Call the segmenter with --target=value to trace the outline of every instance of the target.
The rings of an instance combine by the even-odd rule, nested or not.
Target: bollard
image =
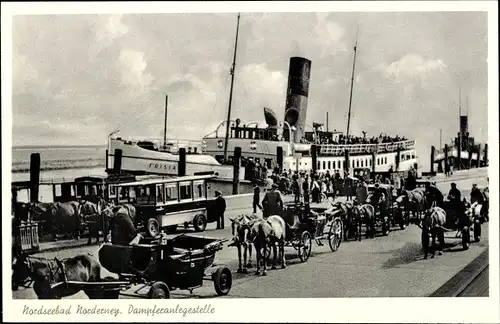
[[[435,146],[431,146],[430,164],[430,173],[433,174],[434,174],[434,167],[435,151]]]
[[[106,161],[105,170],[108,171],[109,169],[109,152],[107,148],[106,151]]]
[[[114,173],[118,174],[121,172],[122,162],[122,155],[123,153],[121,149],[115,149],[114,156],[114,162],[113,169]]]
[[[371,167],[372,165],[372,170],[371,170],[373,174],[375,173],[376,161],[376,152],[374,151],[372,151],[372,162]]]
[[[347,149],[344,151],[345,161],[345,170],[344,168],[345,174],[349,175],[350,164],[349,163],[349,152]]]
[[[179,177],[187,175],[186,174],[186,149],[184,148],[179,148],[179,152],[178,169],[178,175]]]
[[[34,202],[32,203],[38,202],[39,198],[39,193],[40,171],[40,167],[41,161],[40,154],[38,153],[32,153],[30,157],[30,202]]]
[[[316,174],[318,166],[317,151],[317,146],[313,144],[312,146],[311,144],[311,148],[312,166],[312,170],[313,174]]]
[[[283,148],[280,146],[278,146],[277,149],[277,166],[279,170],[279,174],[282,174],[283,172]]]
[[[401,156],[401,150],[399,146],[397,149],[397,153],[395,159],[395,164],[396,164],[395,168],[396,170],[394,171],[399,171],[400,162]]]
[[[233,187],[232,194],[235,195],[239,194],[239,176],[241,160],[241,147],[235,147],[234,153],[233,166]]]

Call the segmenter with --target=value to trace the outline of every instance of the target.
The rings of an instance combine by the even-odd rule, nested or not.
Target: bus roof
[[[197,175],[193,176],[187,176],[170,178],[162,179],[149,179],[137,181],[121,183],[116,184],[116,186],[123,187],[136,186],[140,186],[156,184],[167,183],[171,183],[183,181],[190,181],[197,180],[212,179],[218,177],[215,175],[201,175],[195,176]]]

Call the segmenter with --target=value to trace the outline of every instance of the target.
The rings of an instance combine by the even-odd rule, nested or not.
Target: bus
[[[162,228],[173,232],[180,224],[187,228],[190,224],[198,232],[203,232],[206,228],[208,222],[214,221],[213,213],[210,213],[213,199],[208,198],[208,180],[215,179],[216,175],[196,175],[172,178],[158,179],[150,179],[114,184],[108,186],[107,198],[116,204],[132,204],[136,209],[135,225],[146,229],[146,233],[153,237],[157,236]]]

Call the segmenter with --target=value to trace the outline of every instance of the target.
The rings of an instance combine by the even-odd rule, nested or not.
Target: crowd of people
[[[359,136],[349,135],[347,138],[345,134],[340,134],[337,140],[336,140],[331,137],[327,136],[319,137],[313,140],[316,144],[327,144],[342,145],[346,144],[350,145],[359,144],[377,144],[394,143],[407,140],[407,137],[401,137],[397,134],[395,137],[389,136],[385,134],[381,134],[377,137],[366,137],[366,133],[362,133],[365,134],[361,137]],[[303,138],[300,143],[311,143]]]

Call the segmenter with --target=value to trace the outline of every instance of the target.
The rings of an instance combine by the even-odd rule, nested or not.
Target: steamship
[[[308,171],[313,169],[320,173],[337,171],[342,175],[351,174],[357,169],[367,169],[373,172],[406,171],[417,165],[418,161],[414,140],[403,140],[387,143],[355,144],[342,143],[341,138],[349,138],[349,132],[345,136],[340,132],[323,131],[321,124],[314,123],[312,129],[306,130],[306,118],[311,66],[311,61],[301,57],[290,57],[284,121],[279,121],[273,110],[264,107],[264,117],[267,127],[259,127],[260,123],[254,121],[244,122],[239,119],[231,119],[231,103],[233,87],[240,16],[238,14],[234,55],[231,70],[231,84],[227,120],[221,122],[213,132],[207,135],[199,142],[168,141],[164,138],[163,144],[150,140],[143,141],[127,140],[117,137],[108,137],[107,165],[113,166],[116,154],[121,155],[121,170],[136,174],[156,174],[177,175],[177,167],[179,159],[178,151],[182,146],[186,151],[186,174],[213,172],[221,179],[233,179],[233,154],[238,146],[241,150],[242,166],[240,172],[240,179],[246,179],[244,166],[248,161],[265,166],[269,169],[279,164],[283,170]],[[351,97],[353,84],[356,49],[356,45],[354,49],[353,72],[351,82]],[[114,169],[107,168],[110,173]]]
[[[486,142],[482,148],[481,143],[477,143],[474,138],[469,132],[468,125],[468,115],[460,115],[459,119],[460,127],[456,137],[448,144],[438,150],[433,146],[431,149],[431,172],[434,172],[435,165],[437,168],[437,173],[445,173],[452,170],[462,170],[474,168],[486,167],[488,164],[488,145]]]

